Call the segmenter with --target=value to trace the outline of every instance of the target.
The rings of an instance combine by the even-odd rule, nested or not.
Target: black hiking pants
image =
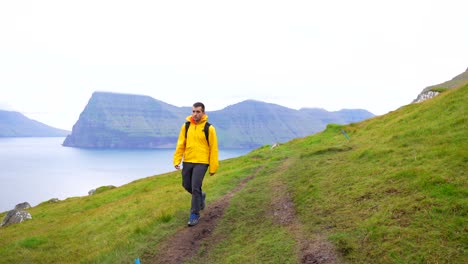
[[[195,163],[183,162],[182,175],[182,184],[185,189],[192,195],[191,206],[191,213],[199,214],[201,206],[202,200],[202,185],[204,177],[208,168],[208,164]]]

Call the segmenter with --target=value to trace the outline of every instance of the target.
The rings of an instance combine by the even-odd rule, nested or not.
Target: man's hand
[[[175,165],[175,167],[174,165],[175,169],[180,170],[180,165]]]

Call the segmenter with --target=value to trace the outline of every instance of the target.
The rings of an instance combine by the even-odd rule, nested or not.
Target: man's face
[[[203,110],[202,112],[202,107],[193,107],[192,110],[192,117],[194,121],[198,123],[202,118],[204,114]]]

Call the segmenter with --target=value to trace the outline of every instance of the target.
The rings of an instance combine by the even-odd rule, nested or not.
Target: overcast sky
[[[468,0],[415,1],[405,0],[381,1],[376,0],[280,1],[95,1],[18,1],[0,0],[0,109],[19,111],[28,117],[58,128],[71,130],[94,91],[104,91],[147,95],[176,106],[191,106],[194,101],[204,101],[208,111],[220,109],[247,99],[253,99],[297,109],[304,107],[317,107],[332,111],[348,108],[366,109],[379,116],[409,103],[426,87],[446,81],[463,72],[468,66]]]

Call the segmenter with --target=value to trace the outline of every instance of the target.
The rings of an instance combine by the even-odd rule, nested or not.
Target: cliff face
[[[18,112],[0,110],[0,137],[59,137],[66,136],[70,132],[65,130],[55,128],[44,124],[35,120],[30,119]]]
[[[414,99],[412,103],[416,103],[421,102],[434,97],[441,93],[444,89],[451,89],[460,87],[468,83],[468,67],[467,70],[464,72],[456,76],[452,79],[443,83],[427,87],[418,95],[416,99]]]
[[[183,120],[184,116],[184,111],[190,113],[191,109],[184,109],[169,105],[147,96],[96,92],[92,96],[77,122],[73,127],[72,134],[67,137],[62,145],[66,146],[92,148],[160,148],[172,146],[177,139],[178,133],[181,125],[179,120]]]
[[[175,147],[180,128],[185,121],[185,117],[191,114],[191,107],[176,107],[154,99],[149,96],[95,92],[74,126],[71,134],[65,140],[63,146],[91,148],[171,148]],[[328,123],[337,123],[342,124],[359,121],[375,116],[366,110],[344,110],[336,112],[328,112],[322,109],[318,110],[308,109],[295,110],[277,105],[252,100],[248,100],[217,111],[207,112],[209,122],[213,124],[216,129],[220,148],[253,148],[277,142],[285,142],[294,138],[301,137],[315,133],[325,128]]]

